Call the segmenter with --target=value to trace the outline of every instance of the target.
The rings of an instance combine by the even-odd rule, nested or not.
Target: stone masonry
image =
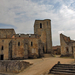
[[[43,44],[43,50],[45,54],[46,52],[49,53],[51,53],[52,49],[52,42],[51,29],[51,20],[47,19],[45,20],[35,20],[34,29],[34,34],[38,34],[39,35],[41,40]]]
[[[52,51],[52,40],[51,36],[52,38],[51,33],[51,20],[47,19],[45,20],[35,20],[34,27],[34,34],[16,34],[14,29],[0,29],[0,60],[16,59],[22,59],[33,58],[42,57],[44,53],[51,53]]]
[[[9,73],[18,73],[22,71],[31,65],[29,62],[27,62],[16,60],[2,60],[4,61],[0,60],[0,72]]]
[[[68,55],[74,56],[75,54],[74,55],[75,49],[75,41],[70,39],[70,37],[68,37],[62,34],[60,34],[60,38],[61,50],[61,55],[66,55],[70,56]]]

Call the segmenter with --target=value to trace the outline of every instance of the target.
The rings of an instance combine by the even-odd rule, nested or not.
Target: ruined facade
[[[34,34],[38,34],[39,35],[41,40],[43,44],[43,50],[45,54],[46,52],[49,53],[51,53],[52,49],[52,42],[51,29],[51,20],[47,19],[45,20],[36,20],[34,26]]]
[[[62,34],[60,34],[60,38],[61,50],[61,55],[74,55],[75,47],[75,41],[70,39],[70,37],[68,37]]]
[[[16,34],[14,30],[15,29],[0,29],[0,58],[1,60],[6,59],[4,60],[11,59],[25,59],[30,57],[31,58],[39,57],[43,56],[44,53],[51,53],[52,47],[51,31],[51,20],[35,20],[34,27],[34,34]]]
[[[59,46],[52,46],[52,52],[53,50],[52,54],[56,55],[60,55],[61,53],[61,47]]]

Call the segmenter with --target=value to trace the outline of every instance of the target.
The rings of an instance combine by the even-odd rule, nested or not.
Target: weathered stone
[[[60,34],[60,38],[61,50],[61,56],[74,56],[75,54],[74,55],[75,49],[75,41],[70,39],[70,37],[68,37],[62,34]]]
[[[51,29],[51,20],[47,19],[43,20],[35,20],[34,29],[34,34],[38,34],[39,35],[41,40],[43,43],[43,49],[45,53],[48,52],[46,53],[51,53],[52,51],[52,42]]]
[[[43,55],[43,53],[51,53],[52,51],[52,43],[51,28],[51,20],[47,19],[43,20],[35,20],[34,29],[34,34],[16,34],[14,30],[15,29],[0,29],[0,60],[6,60],[10,59],[8,60],[15,59],[22,59],[33,58],[42,57]],[[41,23],[41,27],[40,25]]]
[[[75,65],[73,64],[59,64],[61,63],[57,64],[59,63],[56,64],[50,69],[49,74],[60,75],[75,75]]]
[[[59,46],[53,46],[52,49],[53,52],[51,53],[55,55],[60,55],[61,53],[61,47]]]
[[[0,67],[0,72],[4,72],[13,73],[18,73],[25,69],[29,66],[31,65],[27,62],[16,60],[3,60],[5,61],[0,61],[0,65],[1,69]]]

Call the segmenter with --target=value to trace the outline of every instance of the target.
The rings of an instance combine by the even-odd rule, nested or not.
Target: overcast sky
[[[37,19],[43,20],[44,19],[51,19],[52,36],[52,41],[53,45],[60,45],[60,38],[59,34],[62,33],[66,35],[71,37],[71,39],[75,39],[75,0],[0,0],[0,28],[14,28],[17,34],[18,33],[30,34],[32,33],[33,35],[34,31],[34,27],[33,29],[34,21]]]

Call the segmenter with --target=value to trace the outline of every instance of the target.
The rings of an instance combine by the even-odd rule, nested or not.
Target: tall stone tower
[[[35,34],[39,35],[41,40],[43,44],[43,52],[46,53],[51,53],[52,49],[52,42],[51,29],[51,20],[50,19],[47,19],[43,20],[35,20],[34,27],[34,34]]]

